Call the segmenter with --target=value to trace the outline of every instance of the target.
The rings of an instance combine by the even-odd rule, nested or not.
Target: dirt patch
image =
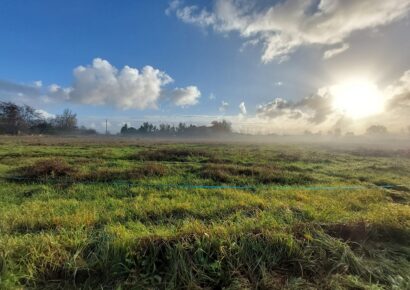
[[[322,226],[325,232],[331,236],[341,239],[345,241],[362,241],[366,240],[368,236],[369,230],[368,226],[363,222],[359,222],[355,223],[342,223],[326,225]]]

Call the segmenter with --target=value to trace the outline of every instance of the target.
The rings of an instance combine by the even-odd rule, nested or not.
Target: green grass
[[[0,254],[0,289],[73,289],[377,289],[410,289],[410,180],[410,161],[407,151],[354,150],[308,145],[278,145],[143,143],[130,140],[97,140],[34,138],[7,138],[0,145]],[[185,185],[226,185],[254,186],[248,189],[212,189],[190,188]],[[388,189],[376,187],[387,184],[395,187]],[[354,185],[357,189],[343,188]]]

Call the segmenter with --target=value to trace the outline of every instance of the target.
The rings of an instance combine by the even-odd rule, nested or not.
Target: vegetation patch
[[[18,170],[19,175],[24,178],[39,179],[46,179],[50,178],[50,179],[73,176],[76,172],[76,169],[71,166],[63,159],[56,158],[54,159],[50,159],[40,160],[31,165],[23,167]]]
[[[123,170],[117,169],[107,168],[103,168],[93,171],[81,174],[74,176],[74,179],[80,181],[122,181],[134,179],[138,179],[154,177],[158,177],[165,176],[168,172],[168,168],[164,165],[156,163],[147,163],[137,167]]]
[[[407,149],[393,150],[373,149],[365,148],[361,148],[353,150],[347,152],[349,153],[356,156],[369,157],[399,157],[410,158],[410,150]]]
[[[189,161],[193,159],[215,159],[215,154],[214,154],[208,150],[203,150],[195,148],[191,148],[168,148],[153,150],[148,150],[140,152],[133,156],[132,159],[135,159],[143,161],[161,161],[176,162],[180,162]]]
[[[279,184],[283,185],[290,184],[305,184],[313,182],[314,179],[304,174],[287,171],[285,171],[273,166],[248,166],[234,165],[210,164],[202,167],[200,173],[201,177],[224,183],[242,183],[247,182],[251,184]]]

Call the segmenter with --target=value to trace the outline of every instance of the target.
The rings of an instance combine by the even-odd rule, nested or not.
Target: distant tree
[[[55,128],[52,123],[46,120],[39,120],[37,123],[32,126],[30,131],[34,134],[55,134],[56,132]]]
[[[88,129],[83,126],[80,128],[77,127],[77,118],[75,113],[68,109],[64,110],[62,114],[54,118],[45,118],[35,109],[27,105],[20,106],[11,102],[0,102],[0,134],[18,134],[22,133],[37,134],[57,134],[61,132],[70,132],[78,134],[96,134],[97,132],[93,129]]]
[[[221,120],[223,121],[212,121],[212,127],[211,125],[212,130],[216,133],[230,133],[232,132],[232,128],[230,123],[225,120]]]
[[[138,132],[138,130],[137,129],[133,127],[129,127],[127,132],[129,133],[127,134],[137,134]]]
[[[387,134],[387,132],[388,132],[386,127],[382,125],[373,125],[369,127],[368,127],[366,131],[367,134],[370,135],[380,135]]]
[[[123,124],[125,125],[121,128],[120,133],[123,135],[134,135],[139,133],[139,132],[136,128],[132,127],[128,127],[128,125],[127,124]]]
[[[128,132],[128,126],[126,122],[121,129],[120,132],[122,134],[127,134]]]
[[[8,134],[18,134],[21,132],[29,132],[30,128],[36,124],[41,118],[39,113],[33,108],[27,105],[19,106],[14,103],[10,102],[0,102],[0,132]]]
[[[69,131],[73,131],[78,128],[77,127],[77,117],[75,113],[74,113],[69,109],[65,109],[61,115],[57,115],[54,121],[56,129],[66,132]]]
[[[186,131],[187,127],[185,123],[179,123],[177,128],[177,132],[180,134],[182,134]]]
[[[82,126],[78,129],[78,133],[82,135],[93,135],[97,134],[97,131],[94,129],[84,127],[86,126]]]
[[[144,134],[148,134],[156,132],[157,130],[156,126],[153,125],[153,124],[146,122],[144,122],[140,127],[138,130],[138,132]]]

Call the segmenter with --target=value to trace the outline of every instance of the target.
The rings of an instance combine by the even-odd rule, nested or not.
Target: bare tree
[[[65,109],[61,115],[57,115],[54,121],[55,123],[56,128],[63,131],[72,131],[76,129],[77,129],[77,117],[75,113],[74,113],[69,109]]]

